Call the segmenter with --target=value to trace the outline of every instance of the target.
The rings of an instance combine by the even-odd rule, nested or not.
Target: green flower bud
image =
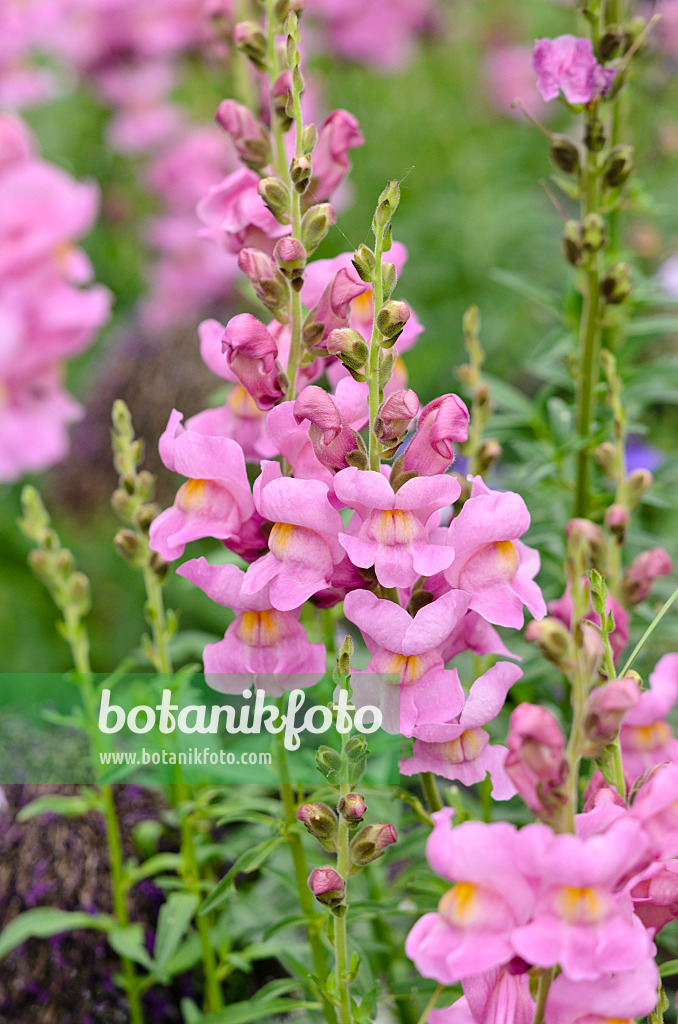
[[[233,41],[237,49],[241,52],[261,71],[266,71],[266,63],[267,43],[265,35],[260,25],[253,21],[244,21],[236,24],[233,31]]]
[[[367,283],[372,283],[374,279],[374,275],[376,267],[376,261],[374,253],[368,246],[363,243],[354,251],[352,262],[361,280]]]
[[[395,342],[400,335],[411,314],[408,305],[401,301],[390,300],[382,306],[376,315],[376,322],[378,329],[385,339]]]
[[[604,182],[610,187],[616,188],[622,186],[632,173],[634,165],[633,159],[634,147],[630,145],[619,145],[611,149],[606,159],[603,171]]]
[[[570,633],[562,622],[554,617],[547,617],[538,621],[534,620],[530,621],[525,631],[525,639],[529,642],[536,643],[544,657],[562,669],[573,659],[574,653]]]
[[[581,264],[583,256],[583,250],[582,227],[581,223],[575,220],[568,220],[565,225],[562,240],[562,249],[566,259],[571,265],[576,267]]]
[[[258,193],[270,211],[279,223],[285,224],[289,223],[287,215],[291,205],[291,197],[288,188],[280,179],[273,177],[266,177],[259,181],[257,188]]]
[[[604,298],[607,303],[615,305],[623,303],[630,295],[632,290],[632,267],[629,263],[620,262],[611,265],[601,283],[601,291]]]
[[[301,226],[302,242],[308,254],[312,253],[326,236],[330,228],[336,224],[336,213],[331,203],[322,203],[310,207],[303,216]]]
[[[336,849],[336,840],[338,829],[338,820],[336,814],[328,805],[319,802],[300,806],[297,812],[297,819],[302,822],[310,834],[319,840],[325,849],[331,852]]]
[[[297,155],[292,160],[290,164],[290,177],[295,188],[298,193],[303,194],[308,187],[312,174],[311,158],[307,155]]]
[[[584,137],[584,143],[587,149],[591,152],[598,152],[604,147],[606,140],[605,128],[602,121],[597,116],[592,117],[587,125]]]
[[[386,823],[379,823],[367,826],[357,833],[351,842],[350,847],[351,862],[354,866],[361,867],[381,857],[386,847],[397,841],[397,835],[393,825]]]
[[[616,469],[617,453],[615,445],[611,442],[607,441],[600,444],[596,450],[596,461],[606,476],[613,481],[616,477]]]
[[[584,248],[592,252],[596,252],[603,248],[607,241],[607,227],[604,219],[600,214],[593,212],[586,215],[582,223],[582,240]]]
[[[348,369],[359,370],[365,366],[369,356],[369,348],[363,336],[357,331],[350,328],[339,328],[330,332],[326,341],[327,350],[329,354],[337,356]]]
[[[317,142],[318,136],[318,130],[314,124],[309,124],[303,128],[302,137],[302,150],[305,155],[310,155],[312,152]]]
[[[624,40],[624,36],[618,25],[612,25],[608,26],[604,34],[598,42],[597,51],[597,55],[600,61],[604,63],[611,60],[617,55]]]
[[[330,784],[339,784],[342,764],[341,756],[337,751],[330,747],[324,745],[319,747],[316,753],[316,768],[323,774]]]
[[[564,172],[570,174],[574,174],[579,171],[581,164],[581,157],[579,145],[568,137],[562,134],[554,133],[551,137],[549,155],[554,165]]]
[[[630,473],[626,480],[627,492],[631,507],[635,507],[652,485],[653,481],[653,475],[648,469],[638,469]]]

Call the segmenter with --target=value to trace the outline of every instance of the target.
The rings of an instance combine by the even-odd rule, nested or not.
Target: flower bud
[[[596,450],[596,460],[601,469],[609,479],[616,479],[617,465],[617,451],[615,445],[611,442],[607,441],[600,444]]]
[[[349,828],[352,829],[359,827],[367,810],[367,806],[363,796],[357,793],[350,793],[340,798],[337,809],[339,813],[346,822]]]
[[[363,336],[357,331],[350,328],[337,328],[330,332],[326,340],[326,347],[329,354],[337,356],[348,369],[359,370],[364,367],[369,356],[369,348]]]
[[[116,488],[111,497],[111,504],[118,517],[125,522],[129,522],[134,513],[135,507],[134,499],[130,496],[124,488]]]
[[[318,128],[313,124],[309,124],[304,127],[302,133],[302,152],[306,155],[310,155],[312,152],[318,140]]]
[[[582,261],[583,255],[583,250],[582,227],[579,221],[573,220],[568,220],[565,225],[562,238],[562,250],[568,262],[573,266],[579,266]]]
[[[364,443],[358,434],[352,429],[331,395],[322,388],[314,385],[310,385],[303,389],[294,404],[294,415],[298,424],[306,419],[310,421],[309,436],[316,458],[331,471],[336,472],[351,464],[347,462],[348,455],[356,451],[361,453],[365,452]]]
[[[632,172],[634,164],[633,160],[634,146],[624,144],[613,147],[610,151],[606,159],[603,170],[604,181],[610,187],[616,188],[624,184]]]
[[[481,443],[477,456],[478,473],[483,476],[491,466],[501,457],[502,451],[502,447],[498,440],[489,438]]]
[[[302,243],[290,236],[286,236],[277,242],[272,255],[279,265],[282,272],[290,281],[291,285],[297,290],[300,288],[306,263],[306,251]]]
[[[233,41],[236,47],[240,51],[261,71],[266,71],[266,58],[267,44],[265,35],[260,25],[253,21],[244,21],[236,24],[233,31]]]
[[[640,690],[637,682],[632,676],[613,680],[591,692],[587,702],[584,721],[584,731],[587,741],[584,753],[586,757],[595,757],[617,737],[626,713],[637,705],[640,698]]]
[[[607,229],[606,224],[602,216],[597,213],[593,212],[586,215],[582,223],[582,240],[584,248],[591,252],[596,252],[603,248],[607,241]]]
[[[67,599],[70,604],[75,607],[81,617],[85,616],[89,611],[91,607],[91,591],[89,579],[84,573],[77,571],[72,574],[69,579],[67,585]]]
[[[628,496],[631,507],[635,507],[649,488],[653,485],[653,475],[648,469],[636,469],[627,478],[626,483]]]
[[[148,503],[141,506],[136,513],[134,518],[135,524],[143,533],[148,533],[152,522],[162,511],[161,507],[156,503]]]
[[[308,879],[308,885],[316,898],[319,902],[331,908],[337,906],[343,901],[345,893],[345,881],[332,866],[327,865],[313,870]]]
[[[293,119],[289,113],[289,103],[291,98],[292,82],[292,76],[290,71],[286,70],[280,74],[273,85],[271,92],[271,102],[276,116],[280,119],[283,132],[287,132],[293,123]]]
[[[326,236],[330,228],[336,224],[336,213],[331,203],[322,203],[310,207],[302,218],[301,230],[302,242],[308,254],[312,253]]]
[[[647,598],[655,579],[659,576],[669,575],[673,570],[673,563],[667,552],[662,548],[657,547],[644,552],[635,558],[624,575],[622,583],[622,595],[627,605],[635,605]]]
[[[574,174],[578,172],[581,165],[581,157],[579,145],[568,137],[561,134],[555,133],[551,135],[550,146],[550,157],[555,166],[564,172],[570,174]]]
[[[350,845],[351,862],[355,866],[361,867],[381,857],[386,847],[397,841],[397,835],[393,825],[386,823],[379,823],[364,827],[354,837]]]
[[[618,53],[624,37],[618,25],[613,24],[608,26],[606,31],[600,39],[597,46],[597,55],[600,61],[604,63],[613,59]]]
[[[525,802],[536,815],[546,820],[553,819],[567,799],[565,785],[569,772],[569,766],[564,754],[565,742],[559,726],[553,715],[545,708],[524,702],[511,713],[508,741],[508,752],[504,765],[505,770]]]
[[[238,266],[246,275],[252,284],[257,297],[268,309],[277,314],[277,318],[282,322],[287,322],[287,315],[285,309],[289,300],[289,288],[286,279],[272,258],[265,253],[253,248],[242,248],[238,256]]]
[[[119,555],[131,564],[137,564],[139,555],[144,553],[139,550],[141,546],[139,538],[135,532],[129,529],[121,528],[116,534],[113,541]]]
[[[303,194],[306,190],[311,179],[312,171],[311,160],[309,156],[304,154],[294,156],[290,164],[290,177],[295,188],[298,193]]]
[[[363,243],[355,251],[353,255],[352,262],[361,280],[367,283],[372,283],[376,267],[376,259],[374,253],[368,246]]]
[[[302,822],[310,834],[319,840],[326,850],[333,852],[336,848],[336,840],[338,828],[338,820],[334,811],[327,805],[323,803],[313,803],[300,806],[297,812],[297,819]]]
[[[587,149],[591,152],[598,152],[604,147],[606,140],[606,136],[604,124],[599,118],[594,116],[588,121],[584,138],[584,143]]]
[[[595,567],[604,564],[606,557],[607,543],[605,535],[601,527],[587,519],[576,518],[569,521],[566,527],[566,538],[570,539],[577,535],[577,539],[581,541],[581,549],[588,553],[587,562]]]
[[[394,290],[398,279],[396,265],[389,262],[383,262],[381,270],[382,276],[382,282],[384,295],[387,300],[390,297]]]
[[[221,102],[216,113],[216,121],[230,136],[238,156],[245,165],[255,170],[262,168],[269,162],[271,153],[269,136],[265,127],[251,112],[248,108],[230,99]]]
[[[417,414],[419,410],[419,401],[415,392],[410,389],[406,389],[391,394],[384,402],[379,410],[374,426],[374,434],[384,445],[391,446],[400,441],[407,431],[411,421]]]
[[[383,305],[376,315],[376,324],[383,337],[392,343],[396,341],[410,317],[410,311],[408,306],[405,302],[391,300]],[[389,344],[383,347],[391,347]]]
[[[376,228],[386,229],[389,225],[400,201],[400,193],[399,182],[396,180],[391,180],[381,194],[373,220],[373,231],[376,235]]]
[[[151,555],[149,562],[149,566],[160,582],[165,579],[169,570],[169,563],[155,550]]]
[[[316,752],[316,767],[326,778],[330,784],[338,784],[340,781],[339,777],[342,765],[342,759],[340,754],[335,750],[329,746],[321,745]]]
[[[462,442],[468,439],[469,414],[465,403],[455,394],[446,394],[435,399],[426,406],[420,414],[416,433],[405,453],[403,467],[406,472],[414,471],[421,475],[428,476],[446,472],[455,457],[452,442]]]
[[[614,305],[621,304],[630,296],[632,289],[632,268],[630,264],[622,262],[611,264],[601,283],[601,292],[606,302]]]
[[[267,177],[260,180],[257,186],[257,192],[275,218],[282,224],[288,223],[287,215],[291,204],[291,199],[289,191],[286,186],[280,179],[273,177]]]
[[[607,527],[619,543],[623,543],[626,534],[626,530],[630,520],[630,515],[627,507],[619,503],[615,503],[606,510],[605,517],[605,523]]]
[[[536,643],[544,657],[559,667],[564,668],[570,663],[574,656],[571,636],[563,622],[552,616],[538,620],[531,620],[525,630],[525,640]]]
[[[350,738],[344,747],[344,751],[348,761],[349,771],[349,781],[351,786],[355,786],[360,780],[365,772],[368,750],[367,742],[364,736],[358,734]]]

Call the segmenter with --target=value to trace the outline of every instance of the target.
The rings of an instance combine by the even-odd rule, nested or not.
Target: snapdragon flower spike
[[[362,454],[366,466],[367,460],[364,445],[359,435],[352,429],[331,395],[322,388],[309,384],[299,395],[294,404],[294,416],[297,423],[301,424],[307,419],[310,423],[308,433],[317,460],[324,466],[334,472],[347,468],[349,464],[346,457],[351,453]]]
[[[437,913],[427,913],[416,923],[406,939],[405,951],[422,975],[447,985],[454,984],[467,977],[499,967],[511,960],[514,954],[511,938],[516,928],[529,920],[535,898],[533,886],[522,871],[526,833],[546,826],[530,826],[521,833],[511,824],[504,822],[488,824],[467,821],[451,829],[452,808],[445,808],[432,815],[434,827],[427,842],[426,856],[434,871],[455,884],[440,900]]]
[[[639,966],[652,952],[652,944],[641,922],[634,916],[632,902],[628,894],[618,891],[621,880],[640,863],[648,847],[648,840],[641,823],[625,816],[612,823],[605,832],[586,839],[567,834],[556,835],[544,826],[536,826],[532,843],[525,850],[524,870],[538,881],[539,894],[529,922],[514,930],[511,940],[515,952],[528,962],[543,967],[559,964],[564,974],[574,981],[588,981],[616,971],[629,971]]]
[[[372,656],[365,672],[352,672],[353,701],[357,708],[370,703],[380,708],[383,718],[382,724],[385,731],[394,734],[412,735],[412,730],[418,721],[433,721],[443,712],[448,719],[459,713],[463,706],[463,693],[456,670],[445,670],[441,650],[447,636],[456,626],[466,611],[468,598],[460,592],[451,591],[411,615],[405,609],[366,590],[353,590],[344,598],[344,615],[360,629]],[[388,678],[393,675],[400,680],[395,684]]]
[[[222,340],[222,348],[229,368],[236,376],[260,409],[267,410],[273,407],[285,394],[284,376],[277,360],[278,348],[274,338],[263,324],[250,314],[244,313],[231,318],[226,326]]]
[[[516,628],[523,626],[523,604],[537,620],[545,615],[546,607],[539,587],[533,579],[540,567],[539,553],[518,540],[530,526],[530,517],[524,499],[515,493],[490,491],[479,477],[474,477],[471,496],[449,526],[447,536],[455,552],[454,560],[444,575],[450,586],[465,591],[470,595],[469,608],[480,613],[490,623]]]
[[[508,741],[508,752],[504,765],[504,769],[525,802],[535,815],[546,820],[553,819],[566,800],[565,783],[570,770],[564,754],[565,742],[561,729],[551,712],[540,706],[522,702],[511,714]]]
[[[447,394],[433,400],[422,411],[419,417],[416,434],[405,451],[403,465],[406,472],[416,471],[420,476],[429,476],[444,473],[454,461],[453,443],[465,442],[468,438],[469,413],[465,403],[455,394]]]
[[[452,547],[428,542],[431,525],[437,511],[457,500],[461,489],[457,479],[443,475],[410,479],[396,493],[386,478],[379,472],[347,468],[338,473],[334,480],[334,492],[343,505],[356,511],[346,532],[339,539],[354,565],[363,569],[373,566],[379,583],[385,587],[409,587],[421,576],[431,576],[446,569],[452,564],[455,554]]]
[[[662,657],[649,677],[649,689],[641,692],[637,705],[630,710],[625,718],[620,735],[624,768],[631,778],[636,779],[653,766],[669,761],[678,764],[678,743],[666,718],[678,698],[678,654],[672,652]]]
[[[503,768],[507,752],[504,746],[489,743],[489,735],[482,727],[498,715],[504,704],[507,692],[523,673],[515,664],[501,662],[476,679],[457,719],[444,722],[422,722],[414,727],[415,740],[412,757],[399,763],[401,774],[410,775],[421,772],[432,772],[450,780],[456,780],[467,786],[481,782],[489,771],[493,786],[492,795],[497,800],[511,799],[517,789]]]
[[[177,570],[177,574],[190,580],[217,603],[233,610],[237,615],[227,629],[223,640],[206,645],[202,656],[209,686],[222,692],[237,693],[250,684],[252,675],[256,675],[256,686],[277,697],[292,686],[302,688],[312,685],[325,673],[326,653],[323,643],[309,643],[305,629],[298,621],[300,608],[284,611],[272,607],[265,593],[243,595],[244,572],[232,564],[211,565],[203,557],[183,563]],[[281,675],[289,675],[291,679],[280,682]],[[249,677],[243,685],[243,674]]]
[[[150,546],[170,562],[183,554],[187,542],[205,537],[227,540],[238,538],[244,524],[255,512],[242,449],[231,438],[207,436],[185,428],[181,423],[183,414],[173,409],[166,428],[159,441],[160,454],[166,468],[190,478],[179,489],[173,506],[154,519],[150,529]]]
[[[290,233],[290,227],[280,224],[270,212],[257,190],[260,179],[256,172],[242,168],[225,177],[218,185],[212,186],[197,206],[197,214],[206,227],[201,230],[201,236],[210,239],[227,252],[237,254],[243,247],[253,247],[271,254],[278,238]]]
[[[319,202],[329,199],[350,169],[348,150],[365,144],[357,119],[346,110],[338,109],[329,114],[319,127],[318,138],[312,154],[312,176],[309,188],[309,194],[313,202]]]
[[[271,606],[281,611],[289,611],[298,607],[314,594],[330,585],[334,566],[341,562],[344,554],[338,539],[343,527],[340,515],[329,503],[327,485],[317,480],[299,480],[282,476],[279,464],[263,460],[261,474],[254,484],[254,500],[257,511],[266,520],[274,524],[269,535],[268,552],[248,568],[242,590],[243,596],[252,596],[263,591],[269,595]]]
[[[542,38],[536,41],[533,53],[533,65],[537,75],[537,87],[544,101],[554,100],[561,91],[569,104],[588,104],[608,91],[617,74],[614,69],[602,67],[596,60],[591,40],[567,34],[554,39]]]

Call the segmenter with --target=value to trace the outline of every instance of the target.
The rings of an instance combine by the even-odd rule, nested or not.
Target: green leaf
[[[24,822],[45,813],[53,813],[65,817],[79,817],[95,808],[99,804],[95,793],[70,796],[53,794],[38,798],[22,808],[17,815],[17,821]]]
[[[132,869],[130,876],[134,882],[163,873],[167,871],[177,871],[181,861],[181,854],[166,852],[151,856],[148,860]]]
[[[110,947],[120,956],[138,963],[151,973],[154,969],[154,964],[144,945],[144,929],[140,923],[125,925],[114,925],[107,936]]]
[[[183,1016],[184,1024],[198,1024],[204,1019],[199,1008],[193,1000],[187,998],[181,999],[180,1008]]]
[[[279,845],[285,841],[284,837],[278,836],[268,839],[246,850],[239,856],[223,879],[218,883],[202,904],[199,910],[201,916],[222,905],[228,898],[234,879],[238,873],[249,873],[258,869],[272,854]]]
[[[678,974],[678,959],[673,959],[675,960],[668,961],[660,965],[659,970],[660,977],[669,977]]]
[[[166,975],[168,963],[178,948],[189,926],[198,905],[199,899],[195,894],[176,892],[171,894],[161,908],[159,913],[154,950],[154,961],[157,972],[162,976]]]
[[[294,1010],[316,1010],[321,1008],[321,1003],[281,998],[263,1001],[250,1001],[233,1004],[225,1009],[201,1018],[200,1024],[250,1024],[257,1021],[266,1021],[270,1024],[270,1020],[274,1015],[288,1013]]]
[[[109,931],[113,925],[113,919],[104,915],[90,915],[83,912],[72,912],[46,907],[32,909],[14,918],[0,934],[0,959],[30,938],[47,938],[61,933],[88,928]]]

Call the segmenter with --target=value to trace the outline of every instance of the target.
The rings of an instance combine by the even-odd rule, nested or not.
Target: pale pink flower
[[[624,768],[632,779],[636,779],[648,769],[663,762],[670,761],[678,764],[678,743],[666,718],[678,698],[678,654],[672,653],[662,657],[649,677],[649,688],[641,693],[637,705],[629,711],[625,718],[620,735]]]

